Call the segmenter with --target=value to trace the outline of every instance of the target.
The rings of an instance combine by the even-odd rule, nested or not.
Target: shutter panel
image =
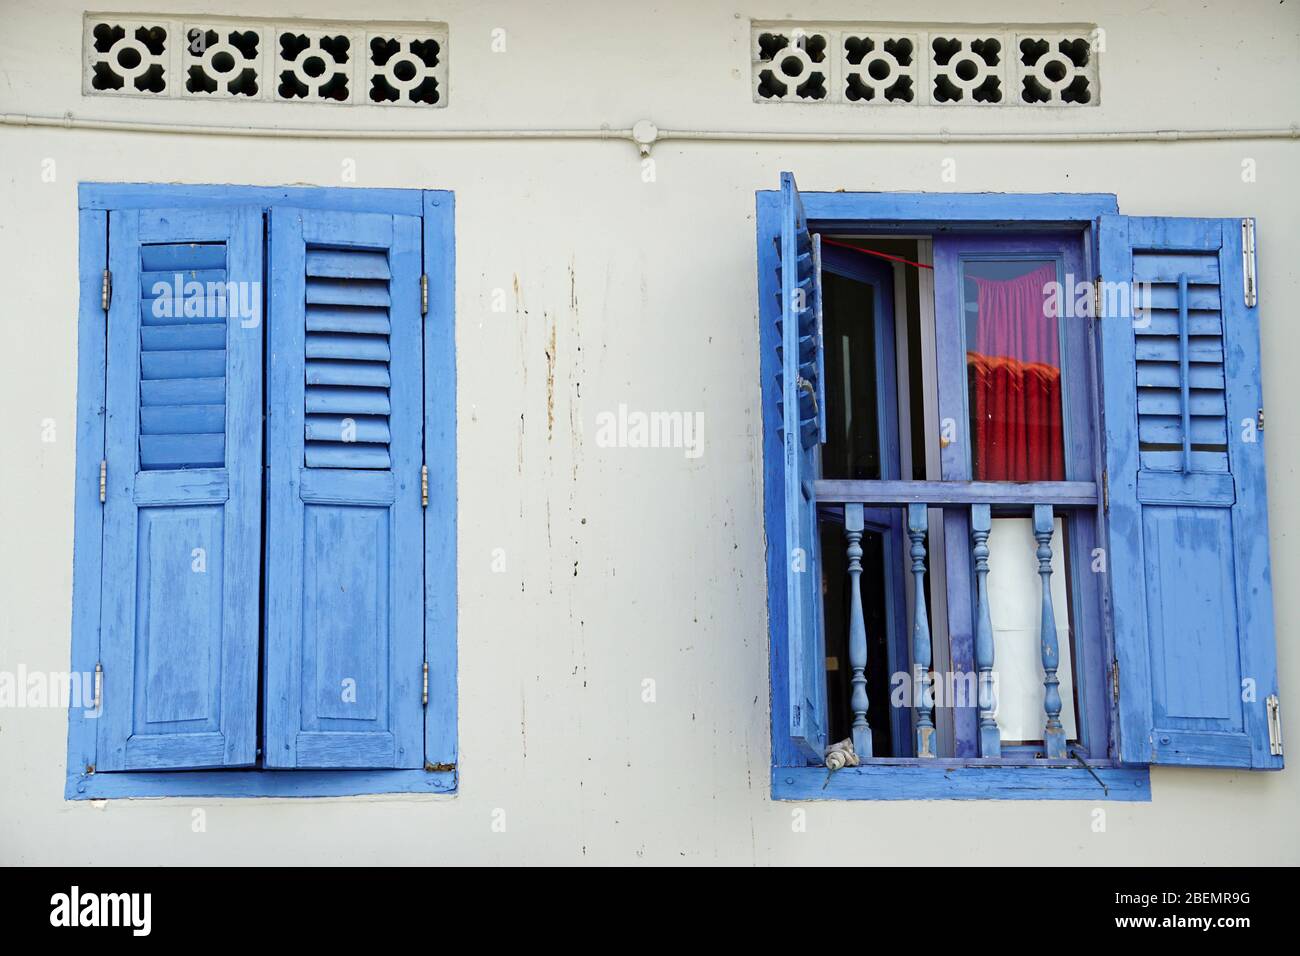
[[[98,723],[97,770],[170,769],[250,765],[255,759],[261,516],[262,218],[260,209],[146,210],[110,212],[110,260],[114,289],[108,323],[103,601],[102,610],[103,715]]]
[[[1282,758],[1269,752],[1268,699],[1277,689],[1269,562],[1263,435],[1254,426],[1261,399],[1258,309],[1244,305],[1241,220],[1144,218],[1103,215],[1098,231],[1104,304],[1101,331],[1107,468],[1109,481],[1109,565],[1119,677],[1120,755],[1125,762],[1280,769]],[[1109,292],[1131,282],[1131,295]]]
[[[266,688],[266,764],[273,767],[363,768],[417,768],[423,766],[423,537],[421,507],[422,436],[421,227],[419,217],[276,208],[271,213],[273,327],[271,331],[269,450],[272,477],[269,483]]]
[[[827,743],[828,724],[819,537],[813,483],[819,472],[820,444],[825,437],[823,361],[821,335],[820,237],[810,236],[793,174],[781,173],[782,225],[778,251],[781,306],[778,387],[782,420],[781,431],[784,453],[785,538],[787,569],[787,625],[791,736],[797,748],[811,760],[820,763]]]

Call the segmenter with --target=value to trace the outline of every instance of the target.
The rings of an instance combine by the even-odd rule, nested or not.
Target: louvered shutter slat
[[[307,386],[305,396],[305,413],[349,413],[361,415],[388,415],[391,407],[387,390],[379,388],[356,388],[333,386]]]
[[[326,305],[387,307],[390,303],[386,281],[356,281],[328,278],[308,278],[306,284],[306,301],[308,305],[320,304]]]

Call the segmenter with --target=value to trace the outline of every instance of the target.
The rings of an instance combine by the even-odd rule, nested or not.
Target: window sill
[[[980,765],[969,761],[924,761],[878,763],[835,770],[828,781],[825,767],[772,768],[771,796],[776,800],[1109,800],[1150,802],[1149,768],[1085,767],[1058,764],[1028,766],[1021,764]]]
[[[185,798],[204,797],[241,798],[245,797],[286,798],[330,797],[381,794],[431,793],[454,794],[458,786],[457,771],[391,770],[285,771],[219,771],[121,772],[68,775],[64,798],[70,800],[89,800],[123,798]]]

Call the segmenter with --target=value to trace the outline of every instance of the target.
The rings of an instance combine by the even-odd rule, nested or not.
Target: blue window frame
[[[451,193],[428,191],[83,184],[81,188],[77,476],[72,667],[94,677],[96,707],[69,709],[68,799],[143,796],[321,796],[387,792],[452,792],[456,787],[454,208]]]
[[[1268,570],[1262,436],[1248,428],[1236,442],[1226,423],[1249,421],[1260,394],[1256,305],[1242,294],[1241,220],[1140,220],[1119,216],[1113,195],[801,194],[785,173],[781,189],[756,196],[772,698],[772,796],[785,799],[1151,799],[1147,768],[1152,762],[1271,769],[1281,767],[1280,740],[1269,731],[1277,700]],[[939,406],[967,422],[963,292],[954,267],[967,260],[1047,256],[1061,273],[1095,281],[1100,312],[1062,331],[1065,470],[1055,481],[976,480],[971,471],[970,434],[941,453],[940,481],[828,481],[821,473],[826,393],[821,274],[828,236],[934,236],[936,336],[951,335],[946,368],[938,369]],[[855,593],[847,640],[854,677],[852,750],[871,755],[832,773],[825,766],[831,747],[823,665],[826,643],[818,520],[837,513],[849,540],[850,593],[860,586],[853,551],[873,510],[905,511],[916,588],[923,588],[929,513],[943,513],[949,662],[965,660],[980,670],[978,707],[954,708],[948,755],[936,756],[933,708],[909,697],[910,739],[897,756],[874,756],[866,716],[864,611]],[[1053,728],[1053,686],[1046,686],[1043,742],[1002,748],[994,719],[992,635],[986,593],[989,521],[1001,512],[1031,514],[1041,574],[1045,544],[1054,549],[1053,517],[1067,516],[1074,555],[1070,606],[1055,609],[1044,599],[1042,635],[1056,633],[1054,615],[1069,615],[1076,629],[1081,720],[1076,740]],[[909,620],[912,684],[924,687],[933,661],[925,600],[913,602]],[[1042,640],[1043,659],[1059,665],[1057,641]],[[1112,306],[1106,280],[1126,293]],[[1082,572],[1079,550],[1093,558]]]

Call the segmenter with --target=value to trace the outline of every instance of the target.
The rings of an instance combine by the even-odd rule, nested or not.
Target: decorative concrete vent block
[[[925,92],[919,88],[920,63],[925,54],[919,34],[882,31],[884,32],[843,33],[844,72],[843,77],[843,97],[850,102],[866,102],[881,105],[915,103]]]
[[[267,51],[270,44],[268,29],[259,25],[246,29],[215,22],[190,23],[185,22],[181,38],[183,45],[181,74],[183,78],[181,96],[260,98],[266,70]]]
[[[355,100],[354,63],[356,57],[364,54],[364,47],[358,48],[357,38],[342,31],[301,29],[296,25],[276,28],[275,99],[351,103]]]
[[[393,105],[417,106],[421,105],[442,106],[445,93],[444,40],[424,34],[392,34],[370,33],[367,39],[368,65],[365,95],[370,102]]]
[[[1096,99],[1097,76],[1096,55],[1090,37],[1067,33],[1021,33],[1016,36],[1015,48],[1011,54],[1016,64],[1016,80],[1015,97],[1025,104],[1066,105],[1091,105]]]
[[[164,20],[147,21],[86,17],[83,36],[85,62],[84,91],[88,94],[113,94],[135,96],[173,96],[172,56],[174,23]]]
[[[269,102],[284,102],[421,107],[444,107],[448,100],[447,63],[448,30],[444,23],[362,23],[302,20],[287,22],[253,18],[214,17],[191,20],[160,16],[122,18],[113,14],[86,14],[84,21],[85,94]]]
[[[756,102],[833,103],[876,106],[1093,106],[1099,104],[1098,53],[1101,31],[1089,24],[1010,25],[780,22],[751,23],[753,88]]]
[[[1003,103],[1006,96],[1005,40],[996,34],[980,33],[938,33],[931,34],[927,47],[931,66],[930,100],[932,104],[971,106]]]
[[[833,51],[829,50],[829,38],[825,32],[807,31],[797,27],[788,30],[756,31],[754,36],[755,48],[754,71],[758,81],[757,98],[793,101],[816,101],[826,99],[831,92]]]

